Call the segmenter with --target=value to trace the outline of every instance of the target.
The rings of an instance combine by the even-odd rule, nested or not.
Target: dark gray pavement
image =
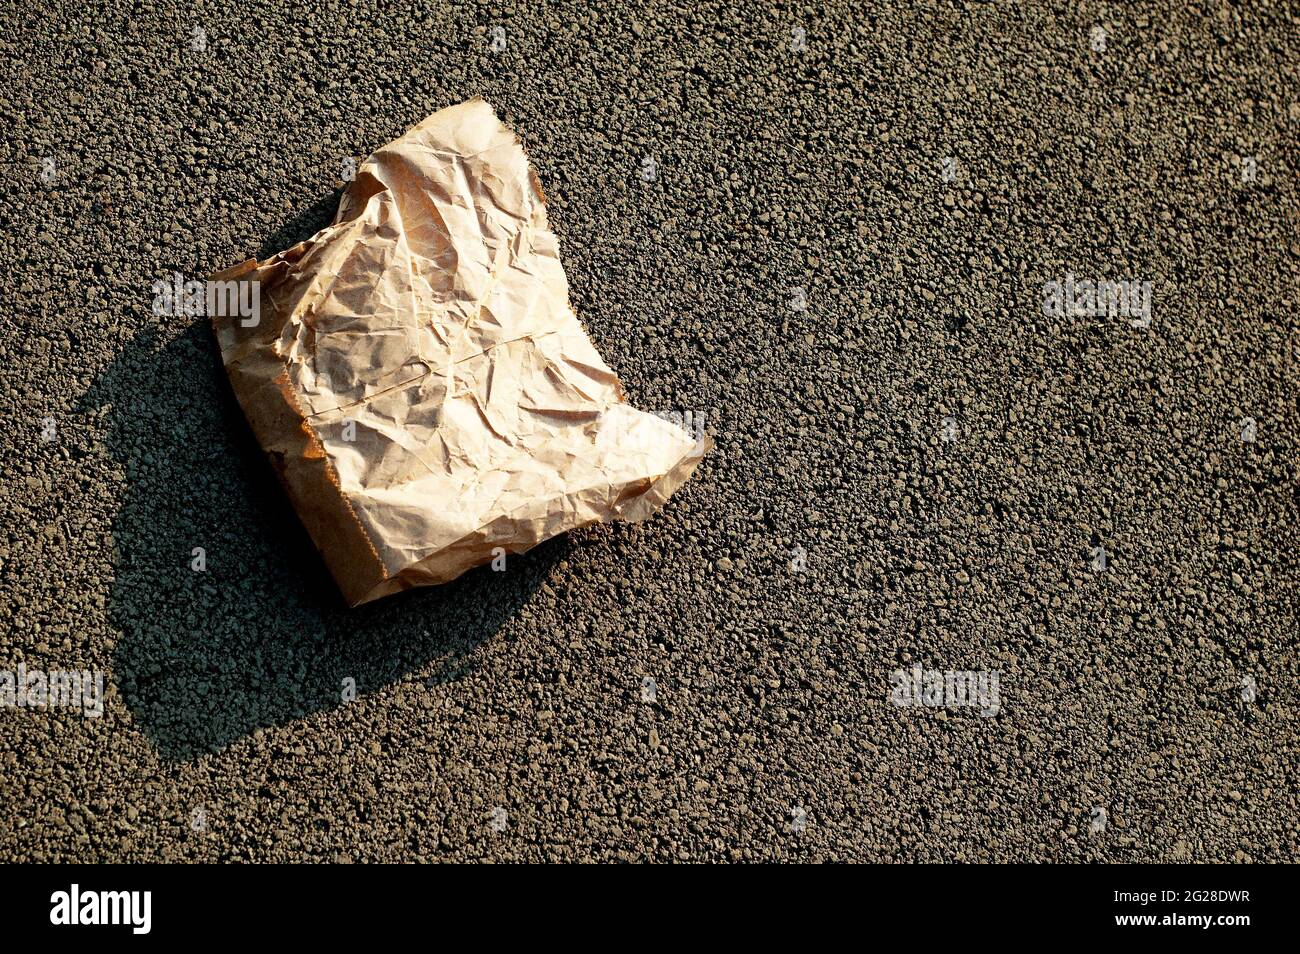
[[[1297,774],[1297,386],[1300,375],[1300,9],[1287,3],[746,5],[159,3],[3,5],[0,44],[0,307],[4,461],[0,484],[0,670],[102,669],[110,689],[102,719],[67,709],[0,708],[0,860],[1296,860],[1300,814]],[[178,270],[191,279],[308,237],[333,215],[345,159],[360,159],[431,112],[479,94],[521,135],[544,184],[578,312],[637,407],[703,418],[719,446],[667,508],[646,525],[590,528],[452,584],[346,611],[234,405],[203,319],[151,315],[152,283]],[[916,667],[997,675],[997,708],[891,704],[891,673]],[[1045,284],[1072,280],[1151,282],[1149,322],[1141,315],[1044,314]]]

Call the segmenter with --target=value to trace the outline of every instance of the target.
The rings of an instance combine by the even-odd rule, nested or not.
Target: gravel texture
[[[0,670],[102,669],[109,687],[102,719],[70,709],[0,708],[0,858],[7,860],[937,860],[1282,861],[1300,856],[1297,721],[1297,394],[1300,330],[1300,8],[1285,2],[851,4],[198,4],[4,3],[0,67],[3,459],[0,485]],[[545,186],[578,314],[638,408],[702,417],[719,446],[665,510],[645,525],[588,528],[445,586],[346,611],[236,407],[204,319],[152,315],[152,283],[177,271],[192,279],[308,237],[334,214],[343,169],[432,112],[478,93],[520,134]],[[891,673],[916,667],[997,673],[998,711],[891,704]],[[1150,324],[1124,315],[1044,314],[1044,284],[1073,279],[1151,281]]]

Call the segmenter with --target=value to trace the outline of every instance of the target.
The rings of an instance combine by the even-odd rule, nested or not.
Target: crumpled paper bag
[[[556,237],[548,228],[543,191],[517,137],[497,119],[489,104],[478,98],[436,113],[367,159],[343,195],[334,222],[315,236],[262,262],[253,260],[214,276],[212,281],[256,282],[258,317],[210,316],[237,399],[348,602],[355,606],[407,588],[442,583],[501,555],[520,553],[557,534],[598,521],[645,519],[687,479],[713,442],[627,404],[618,379],[596,352],[571,307]]]

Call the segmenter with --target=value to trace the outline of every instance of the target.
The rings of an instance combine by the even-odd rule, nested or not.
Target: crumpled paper
[[[225,367],[244,412],[350,606],[406,589],[449,581],[472,567],[529,549],[550,537],[594,522],[648,518],[689,476],[713,442],[627,404],[618,379],[597,353],[571,307],[556,236],[548,229],[544,195],[519,141],[478,98],[437,112],[365,161],[344,193],[334,222],[315,236],[262,262],[250,260],[211,279],[258,283],[258,319],[211,315]]]

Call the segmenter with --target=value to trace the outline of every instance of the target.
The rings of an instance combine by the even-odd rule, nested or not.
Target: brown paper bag
[[[442,583],[506,553],[520,553],[553,536],[596,521],[645,519],[687,479],[713,442],[627,404],[618,379],[592,346],[569,303],[556,237],[548,228],[543,192],[516,136],[498,121],[488,103],[477,99],[438,112],[369,157],[344,193],[334,223],[315,236],[262,262],[250,261],[213,277],[223,290],[254,283],[255,312],[210,316],[237,399],[349,604],[360,604],[407,588]]]

